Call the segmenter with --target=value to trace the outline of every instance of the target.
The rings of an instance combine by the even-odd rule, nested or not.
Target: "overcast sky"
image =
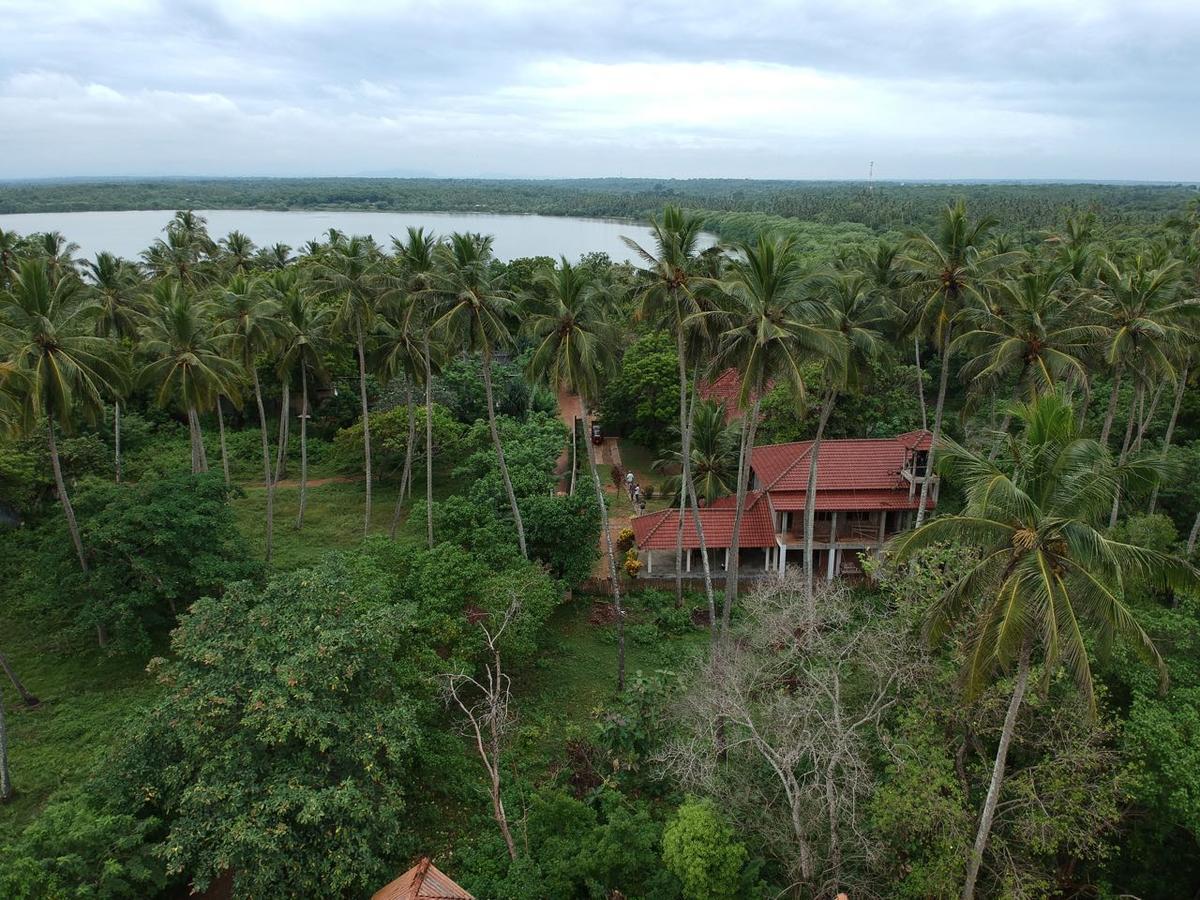
[[[906,0],[902,2],[730,0],[497,0],[493,2],[280,0],[0,0],[0,177],[151,174],[218,175],[654,176],[665,177],[863,178],[874,159],[876,178],[1200,179],[1200,0]]]

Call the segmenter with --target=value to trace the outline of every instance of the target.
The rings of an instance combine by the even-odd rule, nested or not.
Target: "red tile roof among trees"
[[[374,894],[371,900],[474,900],[473,896],[433,865],[428,857],[424,857],[414,866]]]
[[[737,369],[732,367],[726,369],[711,381],[702,379],[697,382],[696,387],[697,393],[702,399],[715,401],[723,405],[726,411],[726,421],[730,421],[738,417],[742,411],[739,402],[740,386],[740,374]],[[755,395],[753,393],[750,398],[752,403]]]
[[[632,522],[636,544],[642,550],[675,549],[678,524],[678,509],[674,508],[636,517]],[[776,546],[775,533],[769,506],[760,492],[749,492],[741,526],[740,546],[744,548],[759,548]],[[736,497],[730,496],[716,501],[712,506],[701,508],[700,515],[704,530],[706,546],[711,549],[728,548],[732,542]],[[701,546],[692,515],[689,510],[684,516],[683,545],[684,549],[697,549]]]

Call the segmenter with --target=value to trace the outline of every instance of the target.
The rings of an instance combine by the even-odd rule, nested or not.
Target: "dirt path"
[[[308,488],[318,487],[330,484],[345,484],[363,481],[363,476],[336,476],[321,478],[309,479],[307,483]],[[298,479],[284,479],[276,483],[276,488],[298,489],[300,483]],[[246,482],[241,485],[244,489],[265,489],[264,483],[256,482]]]

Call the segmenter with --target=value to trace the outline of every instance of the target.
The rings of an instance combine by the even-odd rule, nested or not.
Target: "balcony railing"
[[[816,523],[813,532],[813,543],[847,542],[862,543],[878,543],[880,530],[878,523],[839,523],[834,537],[830,523]],[[797,525],[777,533],[779,538],[786,543],[791,544],[803,543],[805,532],[803,525]],[[898,533],[895,529],[890,529],[885,532],[884,539],[888,539]]]

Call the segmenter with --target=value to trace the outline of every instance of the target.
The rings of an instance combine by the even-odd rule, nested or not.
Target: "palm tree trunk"
[[[1162,452],[1162,459],[1166,461],[1171,444],[1182,401],[1189,372],[1189,368],[1186,364],[1181,371],[1176,387],[1173,406],[1165,434]],[[1154,485],[1148,507],[1148,514],[1153,514],[1155,510],[1159,488],[1157,480]]]
[[[271,563],[273,546],[273,519],[274,485],[272,477],[270,453],[266,427],[266,417],[257,370],[251,361],[249,366],[252,376],[252,380],[260,424],[260,431],[265,480],[266,502],[265,558],[267,563]]]
[[[482,374],[485,390],[489,426],[498,461],[498,465],[515,523],[520,551],[523,557],[528,559],[524,529],[519,509],[505,459],[502,445],[497,428],[493,396],[490,347],[484,345],[482,357]]]
[[[366,376],[365,349],[365,336],[361,324],[357,330],[357,353],[363,435],[365,487],[364,536],[369,532],[371,520],[372,492],[372,468],[369,417]]]
[[[1113,382],[1104,421],[1099,439],[1101,445],[1107,446],[1118,400],[1123,373],[1123,366],[1119,365],[1114,369]]]
[[[1200,538],[1200,512],[1198,512],[1188,538],[1187,549],[1187,554],[1189,558],[1194,554],[1196,547],[1198,538]]]
[[[924,478],[922,482],[915,522],[915,527],[920,528],[926,515],[929,490],[933,477],[935,452],[941,433],[945,397],[947,389],[950,365],[948,350],[951,336],[951,327],[947,326],[943,339],[941,351],[942,370],[940,375],[938,395],[937,395],[931,445],[928,452]]]
[[[121,410],[119,398],[114,401],[114,450],[115,482],[120,483],[122,478],[121,435]]]
[[[209,469],[206,450],[203,440],[202,430],[198,411],[193,408],[191,413],[194,429],[196,446],[197,472],[207,472]]]
[[[722,614],[722,636],[728,633],[732,605],[738,589],[740,541],[740,530],[745,509],[747,490],[751,474],[751,463],[760,405],[761,390],[756,390],[749,419],[744,428],[744,437],[739,457],[739,477],[734,522],[729,551],[729,566],[726,572],[726,586]]]
[[[406,487],[411,496],[412,457],[415,447],[415,434],[416,422],[411,379],[407,379],[406,384],[406,413],[408,425],[408,430],[405,455],[400,486],[389,531],[389,538],[394,539],[402,510]]]
[[[1141,450],[1143,439],[1154,419],[1166,385],[1165,381],[1159,383],[1152,396],[1151,401],[1143,416],[1139,410],[1140,422],[1137,429],[1131,452],[1137,455]]]
[[[14,793],[9,770],[7,725],[5,714],[3,695],[0,691],[0,803],[6,803],[12,799]]]
[[[923,372],[920,359],[920,340],[918,336],[914,335],[914,357],[916,370],[918,395],[921,417],[921,430],[927,430],[927,412],[923,384]]]
[[[69,498],[62,473],[61,464],[55,436],[52,417],[48,417],[48,444],[56,487],[79,563],[82,571],[86,574],[89,570],[82,543],[80,531],[73,507]],[[107,644],[107,628],[102,624],[96,624],[98,643],[102,647]]]
[[[614,550],[606,502],[595,461],[594,449],[591,440],[586,440],[585,445],[587,449],[588,463],[600,511],[602,533],[604,537],[616,623],[618,652],[617,691],[623,693],[625,682],[625,639],[624,616]],[[590,410],[587,400],[581,396],[581,402],[585,426],[590,435]]]
[[[290,423],[290,386],[288,380],[284,379],[281,383],[281,407],[277,435],[276,460],[273,481],[276,486],[283,477],[286,466],[287,447]]]
[[[806,592],[805,598],[808,623],[816,623],[813,554],[815,519],[815,507],[817,491],[818,458],[825,428],[837,398],[837,390],[831,387],[821,405],[817,430],[810,449],[809,469],[806,490],[804,517],[804,565]],[[831,534],[831,543],[835,538]]]
[[[25,687],[12,668],[5,655],[0,652],[0,667],[5,673],[21,697],[23,702],[27,708],[36,708],[41,702],[39,698],[34,695]]]
[[[189,406],[186,413],[189,435],[189,441],[191,469],[192,474],[196,474],[200,472],[199,455],[197,445],[196,423],[195,418],[194,409]]]
[[[679,411],[681,446],[681,475],[675,553],[675,600],[676,608],[681,608],[683,604],[682,576],[683,564],[683,536],[687,499],[687,486],[691,476],[690,442],[691,434],[691,419],[688,401],[688,383],[686,367],[686,345],[681,321],[676,329],[679,387]]]
[[[433,400],[432,395],[432,370],[429,340],[427,331],[424,344],[425,391],[426,483],[426,500],[427,542],[428,548],[432,549],[434,542],[433,513],[433,460],[432,413]]]
[[[1135,421],[1138,417],[1139,406],[1144,402],[1144,382],[1139,382],[1135,390],[1135,394],[1131,403],[1123,443],[1118,459],[1118,466],[1126,462],[1131,446]],[[1121,492],[1119,488],[1114,495],[1109,524],[1110,528],[1114,527],[1118,518],[1121,498]]]
[[[308,467],[307,448],[307,424],[309,413],[306,368],[301,364],[302,394],[302,409],[300,419],[301,467],[300,477],[297,521],[296,526],[297,530],[302,529],[306,503]]]
[[[576,475],[578,467],[577,455],[578,431],[578,420],[573,417],[571,428],[571,469],[569,494],[573,496],[576,490]]]
[[[216,401],[216,407],[218,422],[221,457],[225,485],[228,489],[231,485],[230,472],[223,419],[223,411],[221,398],[218,394]]]
[[[1090,373],[1083,378],[1082,383],[1083,394],[1079,409],[1077,421],[1077,428],[1081,433],[1082,431],[1093,396],[1091,388],[1091,380]]]
[[[408,430],[405,453],[405,459],[402,480],[402,492],[407,491],[407,496],[411,498],[412,490],[412,459],[415,448],[416,431],[415,406],[412,391],[412,382],[409,378],[406,385],[407,414]]]
[[[686,487],[689,496],[694,525],[697,532],[701,557],[706,598],[708,606],[710,629],[710,640],[715,645],[718,636],[716,604],[705,532],[699,509],[698,500],[693,479],[690,479]]]
[[[1032,641],[1027,637],[1020,651],[1017,675],[1001,734],[987,795],[984,804],[973,849],[969,858],[965,882],[961,896],[963,900],[973,900],[978,876],[991,828],[1005,774],[1007,754],[1014,734],[1018,714],[1028,682]]]

